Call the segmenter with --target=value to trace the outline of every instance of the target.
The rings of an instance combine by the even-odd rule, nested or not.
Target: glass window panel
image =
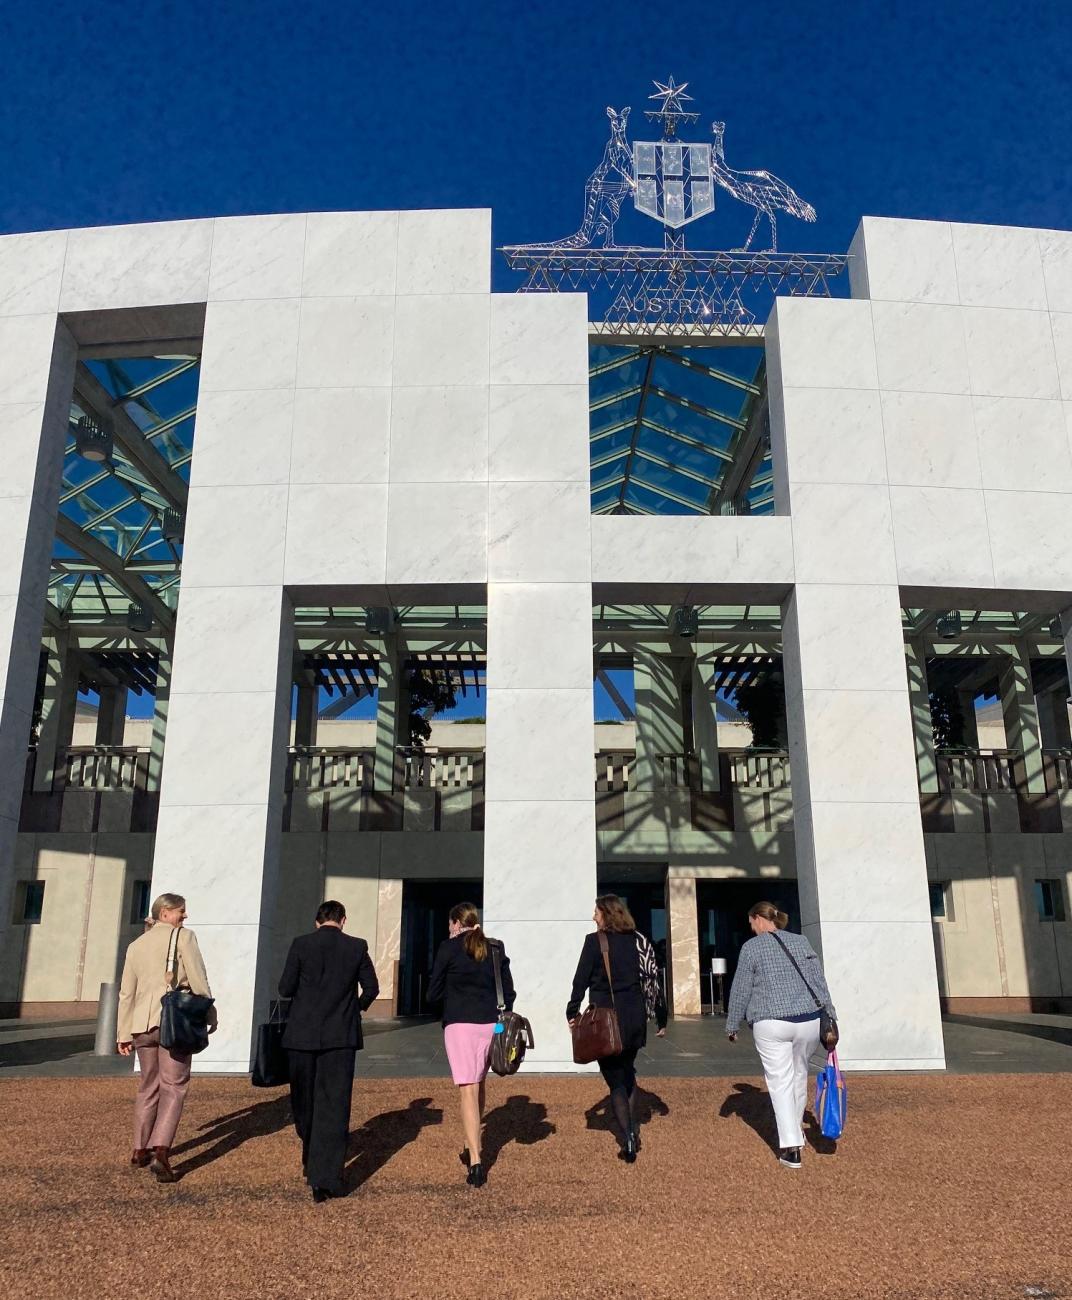
[[[681,145],[663,143],[661,147],[662,163],[662,170],[664,177],[680,177],[683,173],[683,150]]]
[[[654,143],[637,142],[634,146],[635,169],[637,174],[654,176],[656,172],[656,147]]]
[[[702,507],[706,502],[709,490],[699,483],[653,462],[645,458],[638,450],[631,472],[632,477],[641,479],[653,487],[664,487],[675,495],[698,507]]]
[[[684,202],[684,189],[682,181],[674,180],[666,180],[664,184],[664,213],[666,221],[671,225],[682,224],[685,215]]]
[[[704,178],[710,176],[710,145],[694,145],[689,147],[689,161],[690,171],[693,178]]]
[[[711,454],[676,441],[645,426],[641,429],[638,439],[638,448],[647,451],[717,481],[722,473],[726,462],[722,461]]]

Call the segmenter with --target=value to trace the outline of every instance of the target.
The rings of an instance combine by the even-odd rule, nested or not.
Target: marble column
[[[385,1016],[396,1015],[398,990],[397,978],[401,947],[403,880],[381,877],[378,887],[375,947],[373,957],[380,988],[374,1010]]]
[[[791,516],[796,583],[783,608],[784,658],[798,881],[803,930],[820,952],[842,1026],[842,1063],[857,1069],[943,1069],[944,1053],[890,499],[886,476],[871,303],[779,299],[767,327],[768,379],[778,510]]]
[[[920,791],[925,794],[936,793],[939,789],[924,641],[920,637],[905,643],[905,650],[917,770]]]
[[[0,485],[0,949],[8,942],[14,879],[16,838],[24,783],[55,524],[77,349],[68,329],[56,319],[55,308],[42,314],[6,314],[17,301],[14,312],[32,310],[7,281],[0,285],[0,425],[4,433],[5,466]],[[26,287],[34,301],[50,289],[51,279]],[[53,241],[29,235],[25,239],[51,249]],[[28,274],[45,274],[31,260],[24,265]]]
[[[1043,768],[1041,735],[1032,679],[1029,647],[1024,640],[1013,643],[1011,656],[1004,660],[999,679],[999,685],[1007,748],[1022,756],[1026,789],[1030,793],[1043,793],[1045,789],[1045,776]]]
[[[99,691],[98,712],[95,739],[96,746],[111,747],[122,745],[125,732],[125,724],[127,688],[118,684],[117,686],[102,686]]]
[[[667,951],[670,1010],[676,1016],[697,1015],[701,1014],[701,977],[699,947],[696,886],[695,878],[669,874],[666,881]]]
[[[582,295],[500,295],[492,298],[489,459],[488,623],[484,904],[485,927],[507,943],[518,991],[518,1009],[532,1021],[536,1042],[530,1065],[543,1070],[574,1070],[571,1041],[564,1015],[572,975],[585,933],[590,931],[596,880],[592,659],[591,523],[588,474],[587,349],[586,298]]]

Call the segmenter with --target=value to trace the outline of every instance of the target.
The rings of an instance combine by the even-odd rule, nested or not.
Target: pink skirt
[[[496,1023],[452,1023],[444,1027],[445,1047],[454,1083],[459,1086],[481,1083],[488,1073],[490,1049]]]

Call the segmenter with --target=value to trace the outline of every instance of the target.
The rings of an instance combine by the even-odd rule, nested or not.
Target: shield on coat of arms
[[[633,142],[633,159],[635,186],[635,206],[638,211],[654,218],[673,230],[715,211],[711,145],[704,143],[691,144],[677,141]]]

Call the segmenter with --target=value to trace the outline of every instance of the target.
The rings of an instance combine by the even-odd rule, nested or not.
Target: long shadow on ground
[[[197,1154],[177,1165],[175,1171],[181,1178],[230,1153],[249,1140],[274,1134],[291,1124],[291,1112],[288,1092],[272,1099],[253,1104],[242,1109],[217,1118],[202,1126],[198,1136],[191,1138],[172,1149],[172,1158],[203,1147]]]
[[[482,1161],[486,1169],[491,1168],[505,1146],[512,1141],[525,1146],[533,1145],[555,1134],[555,1126],[548,1121],[546,1105],[532,1101],[527,1095],[512,1095],[504,1103],[486,1115],[484,1133],[481,1146]]]
[[[642,1135],[640,1131],[656,1116],[664,1117],[670,1114],[670,1107],[656,1094],[643,1088],[638,1084],[635,1092],[634,1113],[638,1130],[638,1138]],[[585,1111],[586,1127],[590,1130],[606,1131],[613,1134],[620,1144],[622,1139],[614,1119],[609,1094]]]
[[[3,1043],[0,1047],[0,1067],[28,1066],[45,1064],[92,1052],[95,1041],[95,1031],[84,1035],[71,1035],[32,1039]]]
[[[776,1155],[780,1150],[776,1125],[768,1092],[748,1082],[737,1082],[722,1104],[719,1113],[722,1118],[737,1117],[743,1120]],[[833,1154],[836,1150],[836,1142],[823,1136],[814,1115],[806,1110],[804,1120],[806,1142],[819,1154]]]
[[[431,1106],[431,1097],[413,1099],[407,1107],[373,1116],[350,1134],[344,1180],[348,1192],[357,1189],[386,1164],[408,1144],[415,1141],[425,1127],[443,1123],[443,1110]]]

